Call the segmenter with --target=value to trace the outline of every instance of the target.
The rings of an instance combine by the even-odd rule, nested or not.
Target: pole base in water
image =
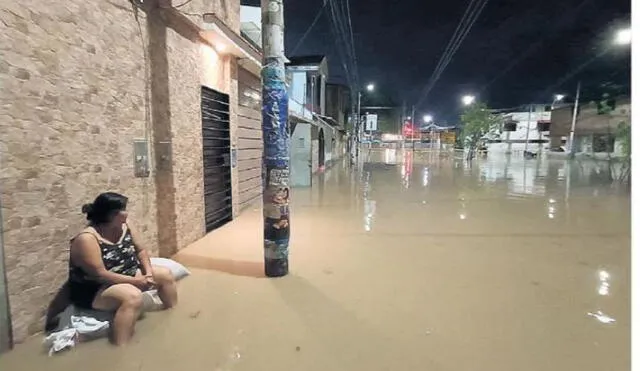
[[[264,263],[265,273],[266,277],[271,277],[271,278],[287,276],[289,272],[289,268],[288,259],[265,259]]]

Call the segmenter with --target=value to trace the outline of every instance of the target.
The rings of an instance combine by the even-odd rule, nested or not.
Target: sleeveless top
[[[114,244],[105,241],[99,238],[96,234],[98,232],[86,231],[82,232],[78,235],[86,233],[90,234],[95,237],[99,245],[103,263],[106,269],[111,272],[134,277],[140,266],[135,246],[130,231],[127,227],[123,235],[118,243]],[[96,279],[88,274],[79,266],[75,265],[71,259],[69,259],[69,281],[73,283],[96,283]]]

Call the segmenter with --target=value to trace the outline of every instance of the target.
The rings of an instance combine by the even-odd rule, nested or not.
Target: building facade
[[[609,113],[604,113],[595,102],[581,104],[578,111],[575,128],[575,153],[580,154],[597,155],[611,153],[615,155],[622,155],[622,147],[621,140],[617,137],[618,127],[621,122],[631,125],[631,104],[629,98],[623,98],[611,103],[613,110]],[[553,110],[551,117],[551,127],[550,136],[552,148],[557,148],[566,147],[570,134],[573,115],[573,105],[564,105]]]
[[[117,191],[129,197],[129,216],[152,255],[170,256],[234,217],[251,201],[259,198],[259,160],[261,156],[260,118],[255,101],[260,67],[260,53],[240,36],[240,5],[238,0],[195,0],[176,10],[169,0],[89,2],[77,0],[51,3],[28,0],[0,2],[0,47],[4,53],[0,65],[0,133],[0,197],[2,230],[0,279],[0,347],[6,347],[10,340],[18,342],[42,330],[47,306],[67,278],[69,239],[86,225],[79,208],[103,191]]]
[[[498,131],[492,135],[487,142],[487,148],[489,152],[506,153],[522,153],[526,150],[532,152],[542,152],[549,149],[549,140],[551,109],[550,105],[539,104],[531,106],[531,111],[519,111],[502,114],[503,123]]]

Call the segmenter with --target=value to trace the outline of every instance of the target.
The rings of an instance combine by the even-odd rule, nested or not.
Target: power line
[[[489,0],[471,0],[468,5],[463,16],[459,22],[444,52],[432,74],[418,101],[417,105],[420,105],[428,96],[430,92],[448,65],[477,20]]]
[[[347,24],[349,21],[345,20],[346,16],[343,8],[342,8],[337,4],[337,0],[329,0],[330,21],[333,32],[336,38],[336,47],[346,73],[348,82],[354,93],[358,83],[357,68],[357,64],[355,61],[355,49],[350,36],[347,36]]]
[[[317,13],[314,19],[301,38],[293,49],[293,50],[290,55],[295,55],[295,54],[304,41],[318,21],[322,15],[327,3],[327,1],[325,0],[322,6]]]

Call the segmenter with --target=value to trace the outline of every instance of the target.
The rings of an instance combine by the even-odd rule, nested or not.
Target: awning
[[[327,119],[327,117],[319,115],[314,113],[315,122],[319,127],[323,127],[328,130],[331,131],[338,129],[332,125]]]
[[[182,28],[186,28],[191,33],[195,34],[201,41],[210,45],[220,53],[233,55],[239,59],[239,63],[245,69],[259,77],[262,67],[261,62],[262,56],[261,51],[257,50],[251,43],[233,31],[216,16],[212,13],[206,13],[196,19],[196,15],[185,15],[178,10],[173,8],[163,8],[162,13],[165,20],[168,24]]]
[[[314,116],[326,122],[330,125],[336,128],[339,128],[340,125],[339,124],[333,117],[316,114],[314,112]]]

